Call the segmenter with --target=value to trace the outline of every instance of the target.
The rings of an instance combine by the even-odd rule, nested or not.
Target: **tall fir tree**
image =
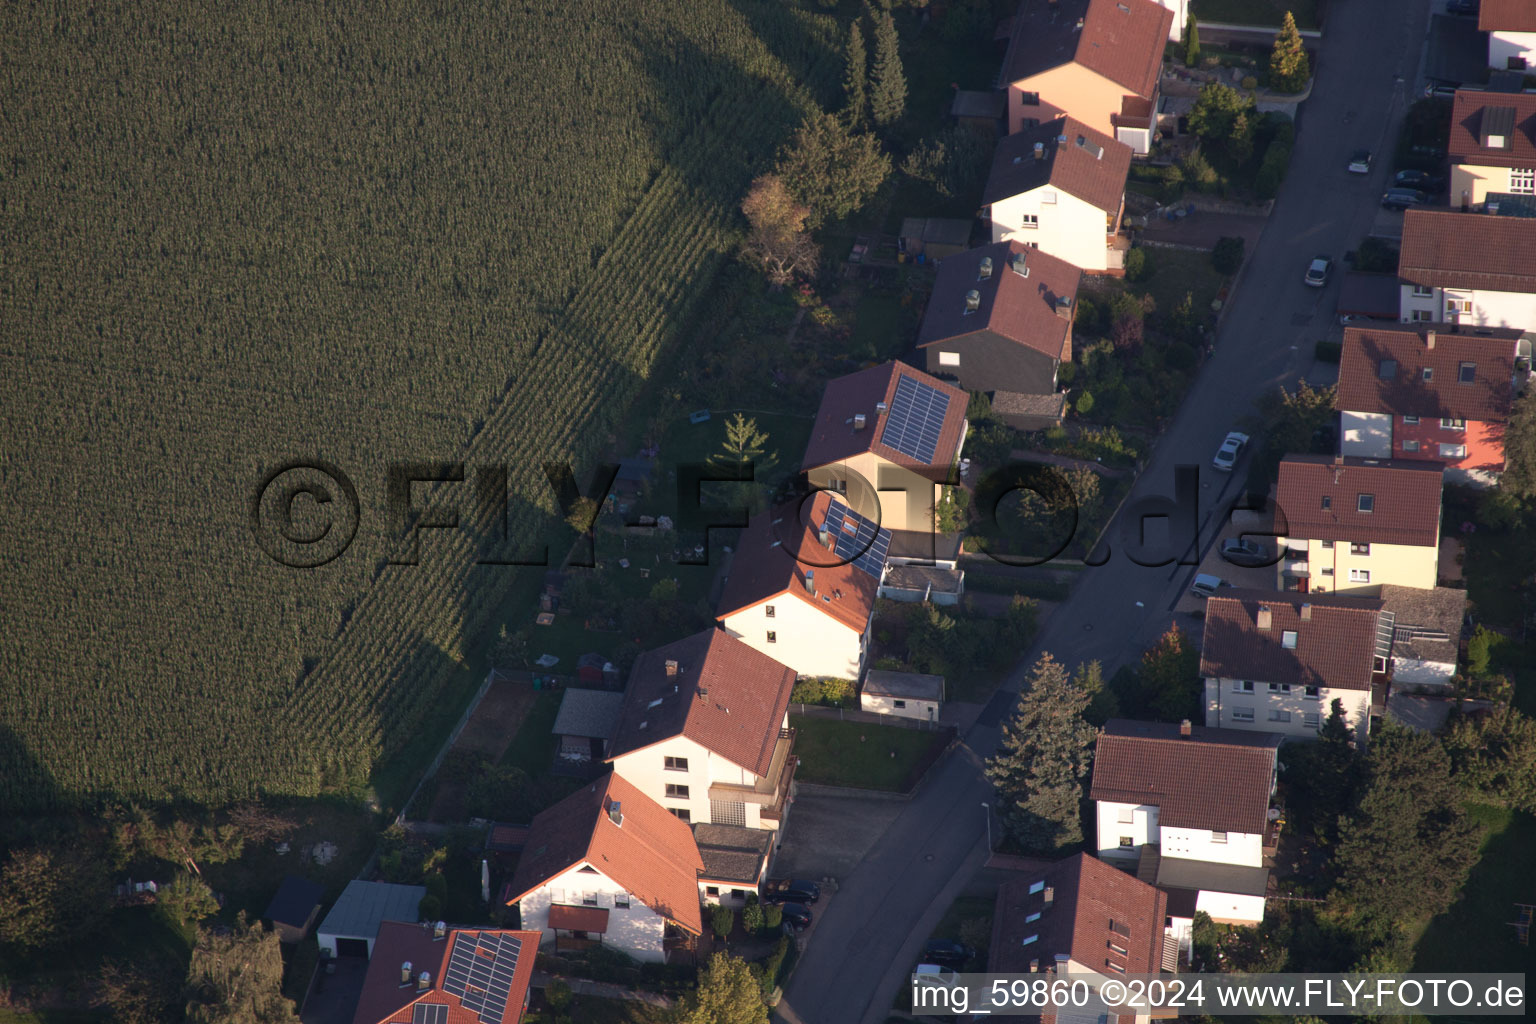
[[[1536,498],[1536,387],[1527,386],[1525,391],[1515,401],[1504,432],[1503,445],[1506,467],[1500,479],[1500,488],[1510,495],[1522,499]]]
[[[1084,718],[1091,694],[1070,680],[1065,668],[1047,653],[1037,660],[1013,721],[1004,727],[1001,749],[986,764],[985,773],[997,787],[999,816],[1006,831],[1028,852],[1056,856],[1082,841],[1081,808],[1084,783],[1088,775],[1096,731]]]
[[[1200,43],[1197,19],[1192,9],[1188,16],[1186,30],[1184,60],[1187,67],[1197,67],[1200,55]]]
[[[868,51],[860,19],[855,18],[850,26],[845,59],[846,63],[843,87],[844,99],[844,116],[849,127],[856,130],[866,127],[869,115],[868,82]]]
[[[893,15],[888,8],[871,12],[874,29],[874,61],[871,67],[869,97],[871,115],[876,125],[885,129],[899,120],[904,112],[907,93],[907,87],[899,51],[899,40]]]
[[[1310,75],[1310,66],[1299,31],[1292,13],[1287,11],[1283,20],[1282,26],[1274,41],[1270,62],[1270,84],[1277,92],[1298,93],[1305,85]]]
[[[1155,646],[1144,652],[1138,675],[1144,704],[1161,720],[1172,721],[1198,717],[1204,687],[1199,676],[1199,654],[1176,624],[1171,624]]]

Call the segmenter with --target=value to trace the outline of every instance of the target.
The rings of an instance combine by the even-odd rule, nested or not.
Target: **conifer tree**
[[[1310,76],[1310,66],[1299,31],[1291,12],[1287,11],[1281,28],[1275,39],[1270,60],[1270,84],[1276,91],[1294,93],[1302,89]]]
[[[869,114],[868,87],[868,63],[867,48],[860,19],[855,19],[850,27],[847,45],[845,75],[843,89],[845,103],[844,116],[850,128],[859,129],[866,125]]]
[[[1192,9],[1188,17],[1186,31],[1184,59],[1186,67],[1194,67],[1198,64],[1200,53],[1200,43],[1197,19]]]
[[[869,98],[871,114],[876,125],[883,128],[891,125],[901,118],[905,108],[907,89],[899,51],[899,41],[893,16],[889,9],[872,12],[874,28],[874,62],[871,68]]]

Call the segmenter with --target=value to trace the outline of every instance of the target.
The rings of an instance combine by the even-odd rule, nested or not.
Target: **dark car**
[[[1428,197],[1421,191],[1408,188],[1393,188],[1383,195],[1381,202],[1383,208],[1394,210],[1404,210],[1413,206],[1423,205],[1428,202]]]
[[[1443,178],[1418,170],[1401,170],[1394,176],[1394,187],[1417,190],[1429,193],[1434,193],[1439,191],[1443,188],[1445,183]]]
[[[932,939],[926,944],[923,955],[923,962],[955,968],[959,968],[971,960],[977,954],[974,949],[957,941],[949,939]]]
[[[1265,546],[1246,538],[1234,537],[1223,541],[1221,552],[1223,558],[1234,565],[1254,567],[1272,564],[1269,552]]]
[[[1448,15],[1475,16],[1480,13],[1480,0],[1448,0],[1446,7]]]
[[[760,897],[763,903],[787,903],[814,904],[819,900],[820,890],[818,884],[813,881],[798,879],[778,879],[765,882],[761,888]]]
[[[803,904],[792,902],[786,902],[781,905],[783,923],[798,931],[803,930],[811,925],[812,917],[812,911]]]

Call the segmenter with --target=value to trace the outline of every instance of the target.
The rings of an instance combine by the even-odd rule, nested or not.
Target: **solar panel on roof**
[[[448,1018],[448,1007],[442,1004],[424,1003],[418,1003],[413,1008],[413,1015],[412,1020],[413,1024],[447,1024]]]
[[[520,951],[520,940],[514,937],[490,932],[461,932],[457,937],[443,983],[444,990],[460,998],[465,1008],[475,1013],[483,1024],[502,1024]]]
[[[950,399],[948,395],[929,385],[904,375],[899,378],[881,435],[881,443],[923,463],[932,463]]]
[[[877,530],[871,521],[835,500],[829,504],[826,515],[825,528],[832,533],[835,544],[835,552],[839,557],[851,562],[855,568],[879,579],[883,570],[891,540],[891,531],[883,528]]]

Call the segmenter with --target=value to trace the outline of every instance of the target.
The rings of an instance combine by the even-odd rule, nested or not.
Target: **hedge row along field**
[[[739,228],[735,207],[747,183],[839,73],[834,24],[823,14],[778,0],[632,0],[615,6],[527,0],[434,7],[339,2],[199,11],[164,2],[77,9],[12,4],[0,17],[0,566],[0,808],[25,811],[107,797],[208,802],[361,787],[444,697],[444,681],[496,613],[512,570],[477,567],[469,535],[433,538],[417,567],[387,566],[385,467],[395,460],[509,464],[514,534],[539,534],[553,511],[538,464],[551,459],[590,465],[662,358],[677,355]],[[269,561],[249,532],[249,500],[263,473],[288,459],[319,457],[341,466],[358,486],[363,525],[348,552],[320,569],[297,571]]]

